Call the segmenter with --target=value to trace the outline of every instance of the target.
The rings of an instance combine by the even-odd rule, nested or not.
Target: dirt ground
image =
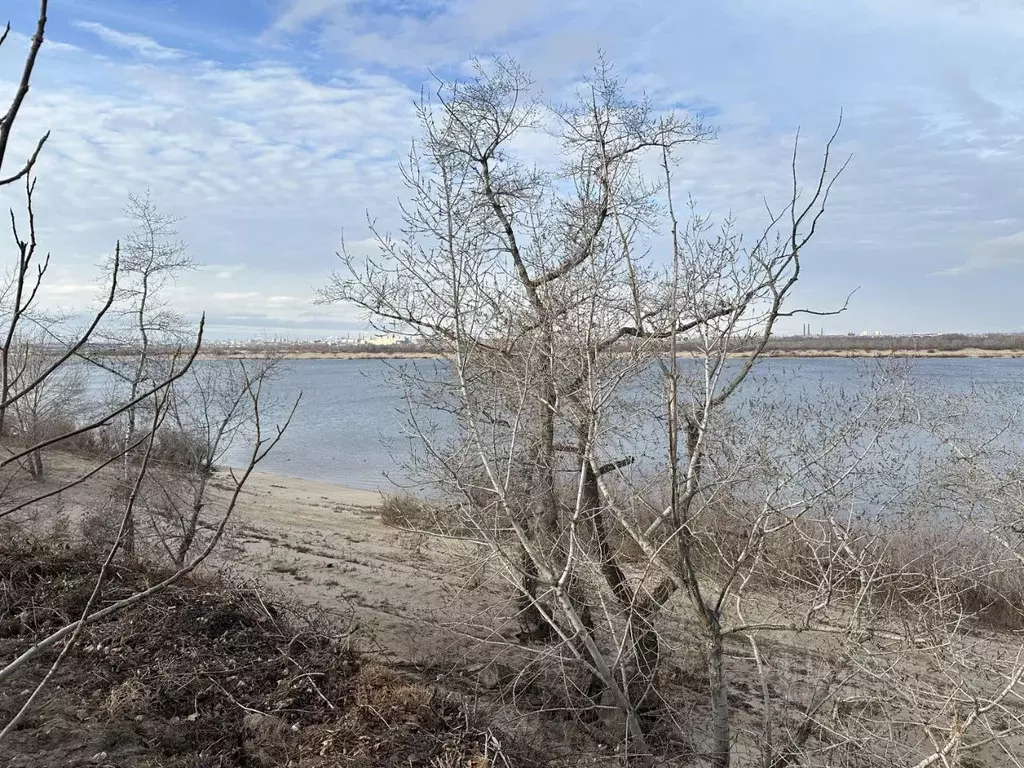
[[[470,646],[469,638],[451,634],[456,603],[460,619],[480,614],[482,623],[491,624],[501,596],[481,578],[479,558],[466,558],[464,544],[388,526],[380,520],[381,493],[255,471],[244,486],[223,541],[206,570],[225,570],[237,580],[250,579],[299,602],[351,618],[352,634],[365,649],[385,660],[417,663],[453,653]],[[117,466],[113,465],[71,491],[58,494],[16,515],[42,532],[54,525],[75,528],[109,505]],[[48,471],[44,481],[31,480],[22,474],[1,480],[5,509],[20,499],[59,490],[64,482],[94,465],[70,454],[54,453],[48,456]],[[205,519],[217,521],[234,487],[226,471],[220,471],[211,481]]]
[[[453,623],[454,611],[488,613],[500,599],[497,592],[481,587],[477,564],[467,565],[458,543],[386,526],[379,515],[380,493],[265,473],[253,473],[242,493],[234,530],[223,553],[228,567],[255,576],[272,588],[294,595],[302,602],[352,612],[355,632],[369,650],[387,659],[415,662],[446,655],[466,646],[466,641],[443,628]],[[220,493],[228,486],[219,483]]]
[[[508,598],[495,568],[482,561],[479,552],[467,558],[468,544],[388,526],[382,521],[380,493],[265,473],[254,473],[243,491],[228,533],[208,575],[222,571],[230,584],[261,583],[284,605],[295,605],[331,618],[335,642],[340,638],[367,660],[414,675],[422,686],[432,682],[504,715],[493,721],[498,728],[515,727],[519,712],[569,711],[568,701],[544,699],[558,684],[535,685],[525,672],[528,649],[487,641],[513,624]],[[690,733],[700,733],[707,710],[707,674],[692,620],[681,614],[666,623],[664,689],[677,711],[686,713]],[[844,651],[838,640],[796,632],[763,638],[763,646],[781,666],[770,683],[775,695],[798,702],[829,672],[831,659]],[[761,690],[749,683],[758,679],[748,648],[735,637],[728,650],[737,733],[755,732],[761,720]],[[110,499],[109,481],[100,478],[74,493],[52,499],[46,511],[37,510],[36,526],[79,524]],[[566,717],[548,715],[531,721],[530,743],[547,742],[566,756],[585,748],[603,748],[592,731]],[[60,479],[81,466],[70,456],[53,456],[48,481],[12,482],[4,491],[5,505],[21,495],[60,488]],[[880,681],[877,687],[869,683],[852,686],[836,704],[835,717],[842,718],[842,707],[862,707],[886,694]],[[998,631],[977,632],[974,642],[990,645],[980,655],[997,659],[1019,648],[1019,639]],[[208,513],[214,519],[227,498],[231,480],[222,473],[214,478]],[[766,595],[756,610],[766,616],[786,613],[789,594]],[[1004,765],[993,746],[973,752],[976,767]],[[938,672],[917,664],[904,671],[909,684],[936,677]],[[749,742],[751,760],[757,759],[753,740]],[[675,765],[698,765],[700,761],[682,760]],[[9,765],[33,765],[32,761],[11,761]],[[699,741],[685,747],[700,752]]]
[[[497,733],[459,697],[439,688],[427,676],[396,670],[352,649],[348,636],[316,610],[275,602],[268,593],[211,578],[182,582],[124,611],[117,619],[88,625],[41,699],[0,744],[0,764],[15,768],[66,768],[71,765],[110,768],[310,768],[399,766],[488,768],[498,754],[523,767],[543,764]],[[0,544],[0,658],[11,658],[33,640],[59,628],[79,613],[95,581],[99,565],[80,549],[27,547],[7,541]],[[10,723],[30,691],[43,677],[56,654],[50,650],[23,665],[0,691],[0,722]],[[103,590],[105,599],[124,598],[162,576],[157,568],[137,564],[116,567]]]

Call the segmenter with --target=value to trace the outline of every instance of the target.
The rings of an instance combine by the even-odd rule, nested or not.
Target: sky
[[[314,336],[358,332],[366,325],[352,308],[315,306],[311,298],[335,268],[342,238],[355,248],[368,248],[367,212],[386,229],[398,223],[399,165],[417,131],[413,104],[432,73],[464,73],[470,59],[508,53],[529,71],[546,96],[566,94],[604,51],[635,93],[646,92],[657,109],[697,109],[719,130],[715,141],[686,151],[678,183],[703,210],[720,218],[732,212],[752,234],[762,224],[763,200],[785,203],[793,138],[800,129],[802,164],[810,171],[842,110],[838,155],[853,155],[805,261],[798,300],[809,307],[833,308],[854,291],[848,312],[814,323],[828,332],[983,332],[1024,330],[1024,55],[1024,0],[758,0],[569,0],[50,0],[48,38],[8,156],[12,166],[47,129],[52,134],[38,167],[36,206],[40,243],[53,254],[46,300],[71,311],[87,306],[97,293],[99,266],[130,227],[122,212],[128,195],[149,189],[160,210],[183,218],[178,228],[202,268],[172,285],[170,300],[193,318],[205,310],[212,337]],[[35,20],[35,2],[5,3],[14,32],[0,52],[0,93],[7,103]],[[19,204],[9,189],[1,205]]]

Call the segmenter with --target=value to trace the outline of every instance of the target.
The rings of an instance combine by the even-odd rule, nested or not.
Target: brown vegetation
[[[54,693],[0,745],[0,761],[9,766],[57,767],[69,765],[193,767],[197,765],[312,768],[316,766],[528,766],[542,763],[515,750],[508,739],[490,729],[461,702],[427,680],[361,660],[349,641],[345,619],[282,602],[252,585],[233,585],[213,575],[176,584],[158,597],[129,609],[119,619],[91,624],[63,665]],[[0,654],[7,655],[72,620],[82,609],[97,576],[97,564],[82,550],[8,544],[0,552]],[[16,691],[36,684],[53,661],[52,652],[38,656],[0,691],[0,718],[10,719],[21,705]],[[122,599],[167,574],[141,565],[120,565],[110,577],[104,599]]]

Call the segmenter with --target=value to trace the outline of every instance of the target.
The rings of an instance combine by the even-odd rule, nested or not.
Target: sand
[[[466,645],[465,640],[445,630],[468,607],[480,613],[488,612],[496,592],[488,587],[466,591],[479,569],[480,557],[466,557],[466,544],[390,527],[380,517],[381,492],[254,471],[244,487],[224,539],[209,565],[228,569],[235,577],[264,584],[285,600],[296,600],[351,618],[353,637],[361,649],[395,660],[415,663]],[[58,513],[73,526],[108,506],[117,473],[116,464],[91,478],[88,482],[19,513],[15,519],[30,520],[46,531]],[[68,480],[95,466],[92,460],[56,451],[47,457],[47,478],[39,483],[18,472],[4,482],[6,505],[58,489]],[[206,512],[208,522],[218,520],[234,485],[224,470],[212,477]]]
[[[352,614],[356,638],[361,646],[391,659],[415,662],[454,651],[463,642],[441,628],[455,618],[454,601],[484,613],[491,602],[486,589],[466,591],[474,576],[477,558],[457,557],[462,544],[386,526],[379,516],[382,493],[267,473],[254,473],[246,484],[235,513],[234,530],[225,550],[228,566],[302,602]],[[227,493],[226,477],[216,484],[219,495]]]

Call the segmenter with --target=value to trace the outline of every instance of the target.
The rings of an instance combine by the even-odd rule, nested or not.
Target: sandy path
[[[453,600],[461,603],[485,601],[484,594],[467,595],[463,590],[471,576],[470,569],[456,557],[455,545],[383,525],[377,508],[381,500],[380,493],[265,473],[254,473],[245,487],[236,514],[232,563],[276,590],[294,595],[305,603],[343,611],[352,608],[357,624],[357,637],[385,655],[408,661],[423,660],[460,643],[457,638],[438,627],[453,615]],[[226,485],[217,483],[222,493]]]
[[[243,490],[226,536],[212,562],[263,584],[282,595],[345,614],[352,613],[356,627],[355,636],[362,649],[375,650],[393,659],[416,662],[439,658],[446,650],[467,649],[465,639],[441,627],[473,613],[489,615],[497,593],[491,585],[467,591],[479,565],[479,556],[467,552],[466,545],[387,526],[381,521],[379,507],[383,496],[378,492],[254,471]],[[90,514],[109,507],[116,466],[69,492],[27,509],[19,518],[38,519],[43,530],[58,513],[74,525]],[[77,456],[56,452],[50,457],[47,478],[41,483],[17,475],[5,494],[6,503],[54,490],[92,464]],[[213,520],[223,509],[234,483],[223,472],[212,478],[207,516]]]

